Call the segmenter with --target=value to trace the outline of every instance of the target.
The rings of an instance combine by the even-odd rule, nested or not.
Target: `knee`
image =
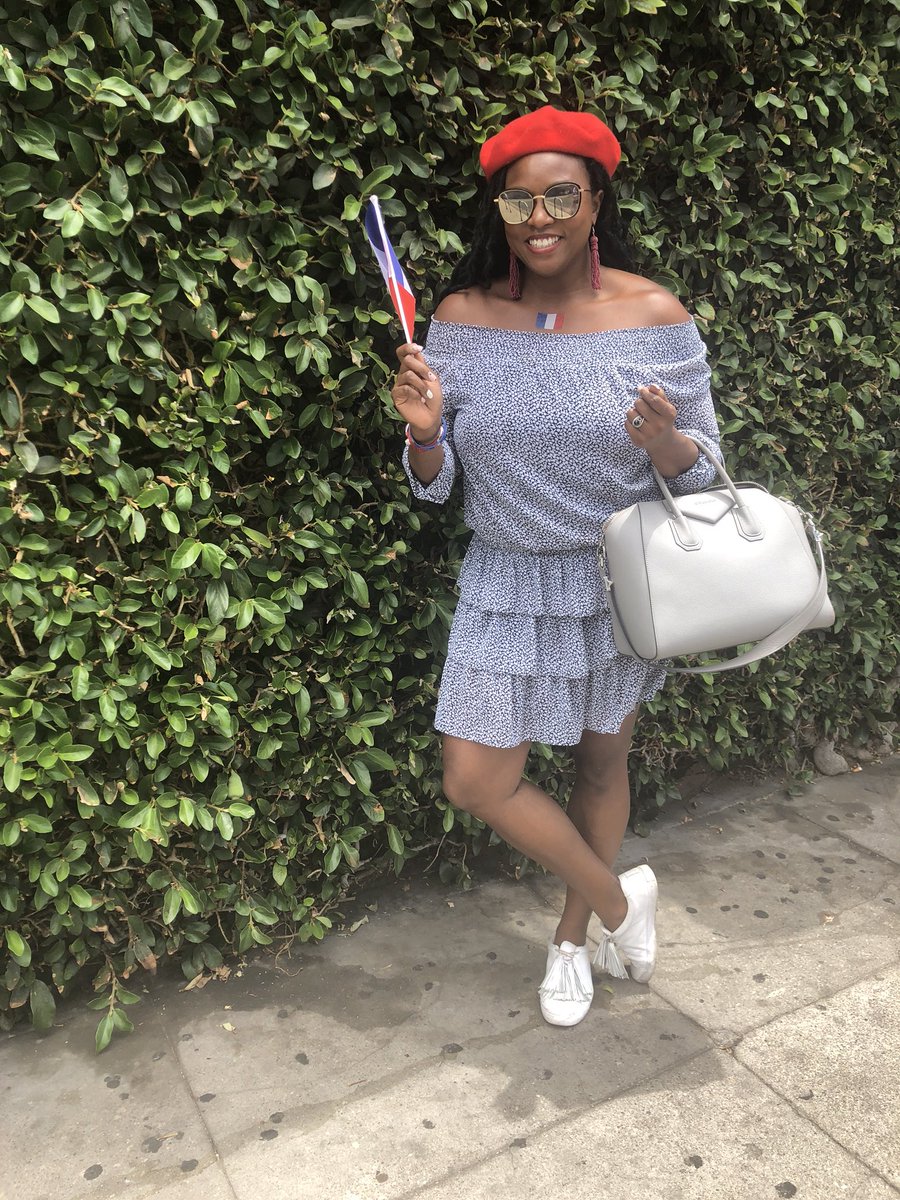
[[[623,756],[598,756],[586,753],[575,754],[576,784],[590,791],[603,794],[612,791],[617,791],[628,787],[627,759]]]
[[[443,774],[443,791],[446,798],[453,807],[478,815],[473,811],[478,805],[477,789],[473,785],[473,781],[466,778],[466,774],[446,765]]]
[[[485,781],[463,771],[450,767],[445,767],[443,775],[443,789],[445,797],[453,807],[469,813],[479,819],[489,822],[491,809],[498,798],[491,795],[491,789],[485,785]]]

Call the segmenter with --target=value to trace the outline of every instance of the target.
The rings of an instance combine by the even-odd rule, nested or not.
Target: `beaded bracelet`
[[[419,442],[412,436],[409,423],[405,426],[405,431],[406,442],[409,447],[414,447],[421,451],[428,451],[434,449],[443,444],[446,438],[446,428],[442,419],[439,433],[432,442],[425,444]]]

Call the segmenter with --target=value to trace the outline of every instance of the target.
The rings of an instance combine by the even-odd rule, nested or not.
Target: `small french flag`
[[[378,199],[373,196],[369,201],[365,215],[365,229],[387,285],[392,302],[403,327],[404,333],[408,342],[413,342],[413,329],[415,318],[415,299],[405,275],[386,233],[383,218]]]
[[[558,313],[546,313],[538,312],[536,320],[536,329],[557,330],[562,329],[563,323],[563,315]]]

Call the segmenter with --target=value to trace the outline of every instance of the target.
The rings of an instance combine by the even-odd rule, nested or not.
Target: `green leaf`
[[[78,762],[83,761],[92,756],[94,752],[94,748],[90,746],[81,744],[72,744],[55,748],[57,756],[61,761],[68,762]]]
[[[84,910],[88,910],[94,908],[94,903],[89,893],[78,884],[73,884],[68,887],[68,894],[73,903],[79,908]]]
[[[385,828],[390,849],[396,854],[400,855],[404,854],[405,846],[401,834],[394,825],[390,823],[386,823]]]
[[[369,765],[373,768],[393,771],[397,769],[397,764],[392,756],[386,752],[376,747],[370,747],[362,756]]]
[[[80,211],[70,208],[68,212],[64,215],[61,224],[61,233],[64,238],[74,238],[80,233],[85,223],[83,214]]]
[[[35,338],[29,333],[22,335],[19,341],[19,348],[23,358],[31,364],[34,365],[38,362],[40,355],[38,347]]]
[[[284,627],[285,623],[285,617],[278,605],[271,601],[258,599],[252,601],[255,610],[263,620],[265,624],[279,629]]]
[[[111,1014],[107,1014],[102,1018],[97,1027],[95,1038],[95,1044],[96,1052],[100,1053],[109,1045],[114,1031],[115,1025],[114,1019]]]
[[[54,997],[47,984],[40,980],[35,980],[30,989],[30,1004],[32,1015],[32,1024],[37,1031],[45,1031],[53,1025],[56,1009]]]
[[[88,670],[85,666],[79,664],[73,669],[72,676],[71,693],[74,700],[79,701],[85,698],[89,690],[90,684],[90,674]]]
[[[172,567],[178,570],[188,569],[195,563],[200,556],[203,548],[201,543],[193,539],[184,539],[174,553],[171,561]]]
[[[203,543],[201,550],[201,565],[203,569],[217,579],[221,572],[222,567],[227,557],[227,552],[213,543]]]
[[[23,310],[25,303],[25,296],[18,292],[8,292],[0,296],[0,322],[10,322],[16,319]]]
[[[229,841],[234,837],[234,826],[230,813],[224,810],[220,810],[216,815],[215,821],[217,829],[224,840]]]
[[[164,897],[162,912],[162,919],[165,924],[171,924],[177,916],[180,911],[182,904],[182,894],[176,886],[171,886],[166,891]]]
[[[136,639],[136,644],[139,650],[156,665],[161,668],[167,670],[171,669],[173,665],[172,658],[164,648],[152,642]]]
[[[60,318],[58,310],[53,304],[42,297],[38,296],[28,296],[25,301],[28,306],[41,317],[45,320],[51,323],[56,324],[60,323]]]
[[[347,589],[349,593],[358,604],[363,607],[369,607],[369,595],[367,583],[363,577],[358,572],[350,570],[348,573]]]
[[[240,602],[236,616],[235,623],[235,627],[239,630],[244,628],[249,625],[253,617],[254,610],[252,601],[245,600]]]
[[[42,834],[52,833],[52,824],[47,818],[39,814],[31,813],[25,813],[18,818],[24,826],[31,832]]]
[[[5,47],[0,47],[0,69],[2,69],[9,84],[15,89],[23,92],[27,90],[26,78],[22,70],[12,58]]]
[[[27,472],[32,473],[37,466],[40,459],[39,450],[29,441],[22,439],[15,443],[14,449],[17,456]]]
[[[288,304],[292,301],[292,296],[290,291],[284,282],[275,278],[270,278],[267,283],[267,289],[272,299],[281,304]]]
[[[168,80],[175,81],[181,78],[192,70],[194,65],[193,61],[176,52],[167,56],[163,65],[163,73]]]
[[[337,169],[335,165],[330,163],[322,163],[317,168],[313,174],[312,185],[315,190],[322,190],[328,188],[333,184],[337,174]]]
[[[119,1008],[115,1008],[112,1012],[113,1023],[116,1030],[123,1032],[129,1032],[133,1031],[134,1027],[133,1023],[124,1011]],[[121,997],[121,988],[118,994]]]
[[[22,776],[22,765],[20,761],[15,761],[12,757],[8,757],[4,764],[3,777],[4,787],[8,792],[13,793],[18,789]]]
[[[214,625],[218,625],[224,618],[229,604],[229,593],[227,585],[222,579],[215,579],[206,589],[206,603],[209,616]]]
[[[371,778],[367,765],[360,759],[356,759],[350,763],[350,771],[362,791],[367,795],[371,795]]]
[[[5,933],[6,943],[10,953],[16,960],[20,966],[28,966],[31,960],[31,955],[29,947],[25,941],[17,931],[10,929],[6,929]]]
[[[187,112],[193,122],[198,126],[203,128],[215,125],[219,118],[217,110],[210,102],[203,98],[198,98],[187,103]]]

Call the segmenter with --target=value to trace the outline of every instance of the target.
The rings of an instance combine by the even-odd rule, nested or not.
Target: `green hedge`
[[[804,746],[819,736],[862,741],[881,732],[896,684],[896,522],[889,461],[897,439],[894,289],[897,87],[887,68],[899,24],[893,5],[627,1],[614,4],[338,0],[312,9],[278,0],[155,4],[142,0],[79,0],[70,7],[8,0],[0,3],[0,383],[3,483],[0,512],[0,741],[5,789],[0,807],[0,919],[9,956],[0,960],[0,1023],[28,1013],[39,1028],[52,1022],[55,996],[90,971],[102,1015],[97,1045],[128,1025],[129,979],[173,954],[189,979],[233,953],[283,937],[319,938],[356,872],[437,855],[445,874],[459,873],[486,835],[442,802],[431,714],[464,534],[458,509],[431,513],[412,505],[398,465],[400,436],[388,395],[397,332],[359,222],[362,198],[376,190],[425,313],[470,230],[476,195],[475,145],[509,117],[545,102],[596,107],[618,129],[626,154],[617,185],[643,268],[687,298],[710,345],[722,425],[737,473],[778,483],[823,517],[839,624],[744,673],[673,683],[642,721],[633,771],[643,811],[665,802],[689,762],[802,765]],[[565,784],[559,760],[542,750],[533,775],[557,791]]]

